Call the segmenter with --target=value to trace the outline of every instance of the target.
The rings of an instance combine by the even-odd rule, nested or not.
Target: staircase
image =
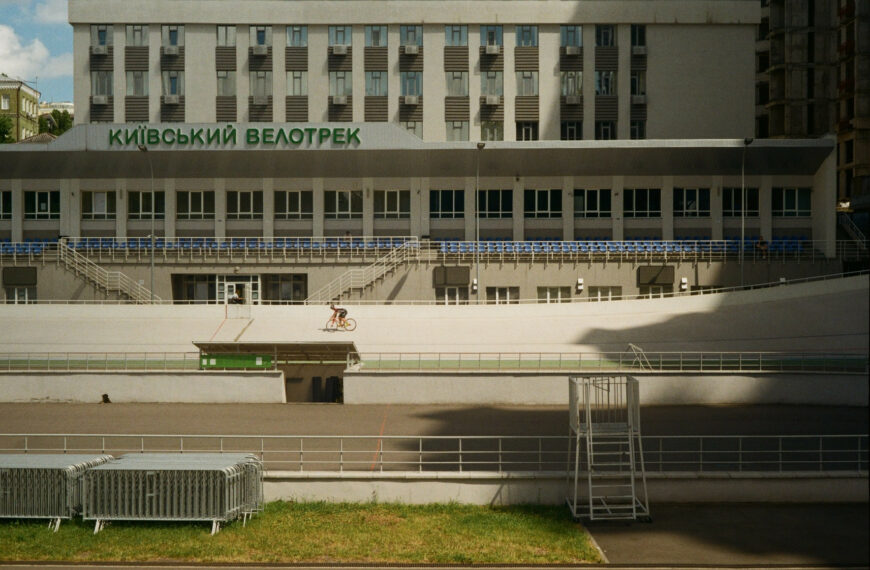
[[[857,244],[861,251],[866,251],[867,247],[867,238],[854,222],[848,214],[842,212],[838,214],[838,221],[841,227]]]
[[[418,259],[420,254],[420,243],[416,240],[405,241],[401,246],[392,248],[388,253],[377,259],[367,267],[349,270],[311,294],[306,300],[306,304],[321,304],[334,301],[340,301],[355,292],[362,294],[366,288],[370,287],[408,261]]]
[[[630,430],[626,424],[607,426],[593,424],[587,435],[587,477],[589,504],[588,516],[590,520],[637,519],[639,514],[647,515],[646,508],[639,500],[635,482],[637,473],[634,443]]]
[[[115,271],[108,271],[85,256],[80,254],[67,245],[65,241],[60,241],[57,246],[58,262],[75,274],[83,277],[98,288],[108,293],[116,293],[136,303],[148,303],[152,301],[160,301],[160,297],[152,296],[151,291],[121,272]]]

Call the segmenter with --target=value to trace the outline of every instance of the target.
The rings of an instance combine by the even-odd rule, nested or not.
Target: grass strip
[[[416,505],[369,503],[297,503],[271,502],[244,527],[239,520],[224,527],[218,535],[210,536],[210,523],[134,522],[109,523],[102,532],[94,536],[92,523],[77,519],[63,522],[58,533],[51,533],[43,520],[0,520],[0,561],[273,563],[306,562],[333,563],[351,562],[390,563],[568,563],[601,562],[583,526],[573,522],[567,507],[530,505],[498,507],[450,504]]]

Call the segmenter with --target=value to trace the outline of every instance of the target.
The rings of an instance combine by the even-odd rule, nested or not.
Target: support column
[[[280,25],[272,25],[273,82],[273,122],[282,123],[286,121],[286,113],[287,75],[285,70],[286,64],[285,55],[286,37],[286,26]],[[264,236],[266,236],[265,231],[264,227]]]
[[[69,216],[66,220],[68,233],[60,232],[68,236],[81,236],[81,210],[80,179],[72,179],[68,181],[68,186],[65,190],[62,182],[61,187],[61,222],[60,227],[63,228],[65,224],[64,212],[68,212]]]
[[[761,177],[761,183],[759,187],[759,225],[761,232],[761,237],[767,241],[771,241],[773,238],[772,194],[772,176],[766,175]]]
[[[673,188],[673,175],[667,175],[662,177],[661,199],[662,231],[662,239],[668,241],[672,241],[674,237]]]
[[[710,190],[710,205],[711,209],[710,228],[710,234],[712,239],[718,240],[722,239],[723,233],[723,219],[722,198],[723,176],[719,175],[712,176],[712,182]]]
[[[177,234],[176,232],[177,216],[177,194],[173,179],[171,187],[165,183],[159,184],[161,181],[155,180],[155,192],[164,191],[164,236],[167,238],[175,238]]]
[[[226,180],[222,178],[220,179],[214,179],[213,186],[215,190],[215,221],[214,232],[216,238],[226,238]],[[170,182],[167,178],[167,187]],[[171,181],[174,185],[174,180]]]
[[[518,241],[522,241],[525,239],[524,234],[524,226],[525,222],[524,213],[524,178],[517,177],[513,183],[513,189],[512,210],[513,240]]]
[[[475,231],[476,227],[475,218],[476,214],[475,209],[475,205],[476,181],[475,177],[466,177],[465,182],[465,202],[464,206],[465,234],[465,241],[473,241],[475,238]]]
[[[583,82],[582,86],[583,106],[583,119],[582,128],[584,140],[595,140],[595,87],[594,83],[595,61],[595,24],[587,24],[582,26],[583,52]]]
[[[420,236],[429,236],[431,231],[430,226],[430,199],[429,195],[430,185],[430,178],[426,177],[420,179],[420,185],[419,190],[420,194],[419,207],[419,228]]]
[[[611,189],[612,235],[612,239],[616,241],[622,241],[624,237],[623,195],[624,185],[624,175],[612,176]]]
[[[562,239],[565,241],[574,241],[574,178],[570,176],[566,176],[562,178]]]
[[[324,234],[324,219],[325,209],[324,184],[322,178],[312,179],[313,202],[312,237],[322,237]]]
[[[419,237],[421,233],[422,204],[421,203],[421,185],[422,179],[418,178],[411,178],[409,186],[410,192],[410,218],[409,231],[410,235]]]
[[[812,219],[812,240],[822,241],[822,249],[827,258],[833,258],[836,254],[836,221],[837,179],[837,155],[836,150],[832,150],[814,175],[811,193]]]
[[[160,59],[160,50],[162,42],[162,29],[160,24],[154,24],[148,26],[148,49],[149,115],[149,122],[154,123],[160,123],[160,117],[162,86],[162,73]],[[116,116],[116,122],[121,122],[123,121]],[[120,95],[116,93],[116,98]]]
[[[363,178],[363,236],[374,236],[374,199],[373,178]]]
[[[126,28],[122,25],[115,25],[113,28],[113,75],[112,79],[113,87],[113,109],[114,123],[121,123],[125,122],[125,104],[126,82],[125,64]]]
[[[274,178],[264,178],[262,187],[263,195],[263,209],[262,232],[262,236],[268,238],[274,237],[274,221],[275,217],[274,198]]]
[[[115,181],[116,201],[115,237],[120,238],[127,238],[127,222],[128,200],[127,183],[126,179],[120,178]]]
[[[19,242],[23,241],[24,199],[24,196],[21,179],[11,179],[12,216],[11,223],[11,242]],[[61,234],[63,234],[63,224],[64,220],[62,218],[61,223]],[[63,217],[63,208],[61,211]]]
[[[617,92],[618,98],[618,109],[616,130],[618,139],[625,140],[630,139],[630,133],[631,71],[631,26],[627,24],[616,25],[616,44],[618,48]]]
[[[503,79],[504,121],[503,126],[503,141],[516,141],[516,96],[517,90],[515,64],[516,36],[515,26],[507,25],[502,27],[503,33],[503,44],[504,64]]]

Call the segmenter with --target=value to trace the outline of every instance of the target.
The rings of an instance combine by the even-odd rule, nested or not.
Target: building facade
[[[12,123],[11,137],[16,141],[22,140],[38,133],[39,92],[34,89],[24,82],[1,74],[0,79],[0,116],[8,117]]]

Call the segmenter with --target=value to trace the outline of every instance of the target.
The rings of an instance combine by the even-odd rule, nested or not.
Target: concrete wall
[[[130,372],[126,373],[110,372],[50,372],[12,373],[0,375],[0,401],[9,403],[22,402],[49,402],[100,403],[102,394],[108,394],[112,402],[119,403],[281,403],[285,401],[283,376],[281,372],[265,371],[245,373],[213,372]]]
[[[416,504],[455,502],[469,504],[499,505],[532,503],[539,504],[564,504],[567,489],[565,473],[549,473],[522,475],[513,474],[449,473],[397,473],[392,475],[363,473],[317,473],[271,472],[265,477],[264,492],[266,501],[283,500],[343,502],[394,502]],[[653,515],[655,503],[750,502],[868,502],[867,477],[853,474],[800,474],[728,473],[716,474],[687,473],[683,474],[647,474],[648,491]]]
[[[568,401],[568,373],[544,375],[494,374],[475,373],[449,374],[418,373],[385,374],[358,372],[344,372],[344,403],[349,404],[430,404],[565,405]],[[641,405],[709,405],[790,404],[868,406],[868,378],[863,375],[781,374],[762,375],[674,375],[636,376],[640,384]]]

